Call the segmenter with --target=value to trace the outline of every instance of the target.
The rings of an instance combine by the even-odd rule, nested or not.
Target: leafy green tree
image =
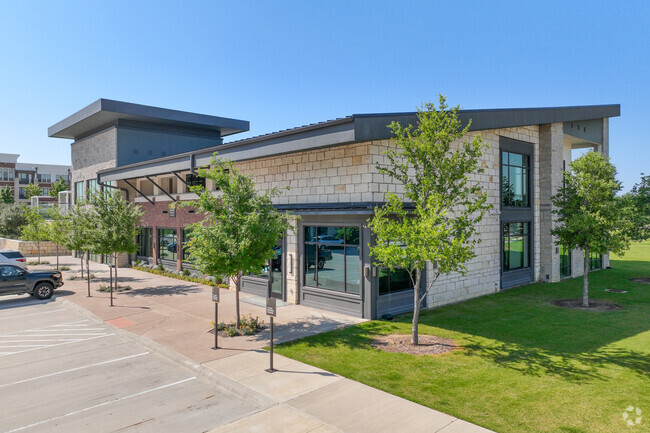
[[[25,196],[28,200],[29,199],[34,196],[38,196],[42,195],[42,191],[38,184],[39,183],[29,183],[25,188]]]
[[[632,221],[632,226],[630,235],[633,241],[640,241],[650,239],[650,175],[644,175],[642,172],[640,182],[634,185],[631,191],[624,196],[624,200],[633,208]]]
[[[96,233],[93,251],[100,254],[111,255],[116,265],[118,253],[135,253],[138,249],[136,238],[140,231],[139,220],[145,214],[139,205],[124,200],[120,191],[99,191],[91,195],[89,202],[92,208],[93,217],[96,225]],[[117,265],[115,267],[115,287],[118,287]],[[113,288],[112,283],[110,288],[111,298],[111,306],[113,306]]]
[[[63,244],[71,251],[77,251],[81,253],[80,259],[81,265],[81,275],[83,278],[83,270],[84,254],[87,256],[96,244],[97,230],[95,217],[91,207],[84,201],[79,201],[71,206],[67,216],[67,221],[69,225],[69,230],[67,230],[67,235]],[[90,271],[87,268],[86,273],[89,280]],[[90,298],[90,285],[88,282],[88,295]]]
[[[389,126],[395,136],[395,147],[384,152],[390,162],[387,166],[377,166],[378,170],[404,186],[404,197],[388,192],[386,205],[376,208],[369,225],[376,239],[376,244],[369,247],[376,266],[407,269],[414,289],[412,331],[411,344],[418,345],[418,326],[420,306],[440,275],[453,272],[466,273],[466,263],[475,256],[474,248],[480,241],[477,227],[490,205],[486,204],[487,195],[482,192],[479,185],[470,179],[470,175],[484,171],[479,167],[479,161],[486,147],[479,135],[470,141],[463,140],[470,126],[463,127],[458,117],[459,106],[449,109],[445,97],[440,94],[438,110],[433,103],[428,103],[418,110],[418,125],[405,127],[394,121]],[[420,291],[423,272],[428,263],[434,263],[433,271],[428,283]]]
[[[49,196],[58,199],[58,196],[59,192],[65,191],[69,190],[69,186],[67,182],[63,179],[59,177],[56,182],[52,184],[51,189],[49,192]]]
[[[21,227],[26,224],[25,208],[24,204],[16,203],[10,204],[0,204],[0,235],[9,238],[18,239],[21,234]]]
[[[38,210],[28,206],[25,211],[26,223],[21,229],[22,239],[29,241],[34,241],[37,243],[38,259],[39,264],[41,260],[41,242],[48,241],[48,225],[43,216],[38,211]]]
[[[242,275],[260,271],[274,256],[273,246],[291,226],[286,217],[275,210],[272,204],[272,198],[280,194],[278,189],[274,188],[261,194],[256,191],[252,177],[239,174],[231,161],[217,159],[216,152],[211,162],[211,169],[198,169],[198,176],[214,181],[216,187],[221,193],[217,195],[201,186],[193,186],[191,190],[199,195],[198,201],[181,203],[180,206],[192,206],[205,216],[203,221],[192,225],[192,238],[188,245],[188,250],[195,266],[205,274],[221,278],[227,275],[236,286],[236,327],[240,326],[239,292]]]
[[[0,189],[0,203],[10,204],[15,202],[14,192],[13,188],[9,187],[10,186],[6,186]]]
[[[556,244],[572,249],[582,249],[584,253],[583,295],[582,306],[589,307],[588,281],[590,253],[604,254],[611,251],[622,255],[630,246],[631,212],[625,201],[617,199],[616,195],[621,189],[621,184],[616,178],[616,167],[601,153],[590,151],[572,162],[569,170],[564,173],[564,185],[552,199],[554,207],[553,212],[557,217],[558,226],[551,232],[557,237]]]
[[[48,240],[56,244],[57,258],[57,271],[59,268],[60,263],[59,246],[65,244],[71,230],[69,218],[61,212],[58,206],[53,206],[48,211],[50,219],[48,230]]]

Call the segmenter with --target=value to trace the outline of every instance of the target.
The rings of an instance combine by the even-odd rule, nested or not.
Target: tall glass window
[[[151,227],[142,227],[137,239],[137,241],[139,248],[137,254],[138,256],[149,257],[153,257],[152,250],[153,252],[152,244],[153,238],[152,240],[153,230]]]
[[[190,192],[190,187],[193,186],[201,186],[205,188],[206,184],[206,179],[198,176],[198,175],[189,173],[185,177],[185,182],[187,186],[186,188],[186,192]]]
[[[529,156],[510,152],[502,151],[502,205],[505,207],[530,207],[529,186],[529,170],[530,160]]]
[[[391,271],[389,268],[381,267],[378,269],[379,283],[379,295],[385,295],[400,292],[412,289],[413,285],[411,281],[411,277],[407,269],[399,268],[395,268]]]
[[[161,259],[175,261],[177,260],[177,234],[176,229],[158,229],[158,258]]]
[[[192,236],[192,229],[190,228],[184,228],[183,231],[183,240],[182,247],[183,251],[182,252],[184,261],[191,261],[190,258],[190,254],[188,250],[188,243],[190,240]]]
[[[360,290],[361,267],[359,253],[360,249],[359,234],[359,227],[305,226],[304,231],[305,236],[304,255],[304,269],[303,280],[305,285],[354,294],[359,294]]]
[[[13,181],[14,177],[13,176],[13,169],[11,168],[0,168],[0,181]]]
[[[75,182],[75,200],[78,201],[85,199],[85,186],[83,181],[79,182]]]
[[[99,191],[98,186],[97,179],[91,179],[89,180],[88,181],[88,195],[95,194]]]
[[[530,223],[526,222],[519,222],[515,223],[503,223],[503,270],[506,271],[531,267],[530,266]]]
[[[571,276],[571,251],[566,246],[562,245],[560,247],[560,277],[567,277]]]
[[[602,257],[600,254],[591,252],[589,255],[589,264],[590,270],[601,269],[602,267]]]

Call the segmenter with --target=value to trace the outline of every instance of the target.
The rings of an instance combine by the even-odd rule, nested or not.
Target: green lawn
[[[404,315],[391,322],[374,321],[281,345],[277,352],[375,387],[499,432],[566,432],[577,433],[650,432],[650,285],[629,282],[629,278],[650,276],[650,242],[635,245],[623,259],[612,257],[611,269],[590,273],[590,294],[592,299],[606,299],[622,305],[624,310],[602,313],[567,310],[548,304],[553,299],[581,297],[582,278],[551,284],[535,284],[426,312],[421,316],[420,332],[454,339],[464,349],[435,357],[386,353],[372,348],[368,342],[377,334],[410,333],[410,316]],[[626,427],[621,414],[629,406],[636,406],[645,412],[641,426]],[[626,289],[629,293],[619,294],[604,292],[606,288]]]

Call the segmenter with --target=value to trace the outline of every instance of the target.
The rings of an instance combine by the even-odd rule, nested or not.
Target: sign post
[[[273,367],[273,339],[274,341],[273,332],[274,330],[273,319],[276,315],[276,299],[270,297],[266,299],[266,313],[270,319],[270,368],[265,371],[272,373],[276,371]]]
[[[214,334],[215,332],[214,343],[214,348],[212,349],[218,349],[218,304],[220,299],[219,298],[220,296],[219,287],[213,287],[212,292],[212,301],[213,301],[215,305]]]

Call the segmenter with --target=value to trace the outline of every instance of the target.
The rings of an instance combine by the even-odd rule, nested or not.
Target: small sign
[[[276,299],[274,298],[267,298],[266,301],[266,312],[267,316],[274,317],[276,316]]]
[[[176,217],[176,209],[174,208],[170,208],[169,211],[169,217]]]
[[[212,298],[213,302],[218,303],[220,299],[219,300],[220,294],[219,287],[213,287],[212,290]]]

